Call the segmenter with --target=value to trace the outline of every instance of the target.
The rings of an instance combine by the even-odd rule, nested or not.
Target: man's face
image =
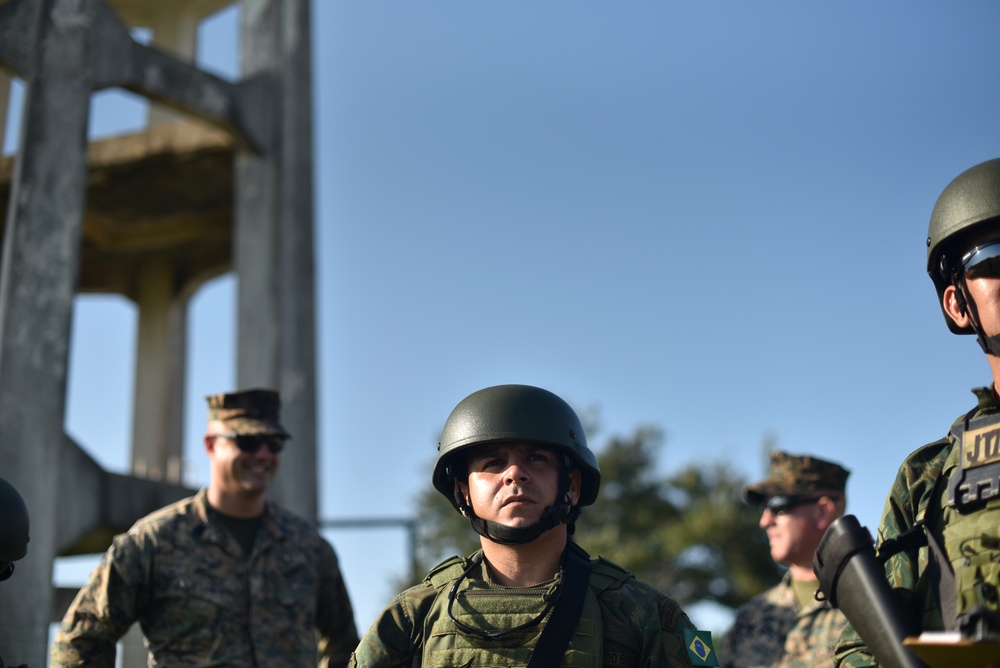
[[[556,449],[528,442],[502,442],[475,447],[467,456],[466,463],[468,474],[465,482],[459,482],[462,493],[478,517],[512,527],[526,527],[537,523],[546,508],[557,503],[560,474],[563,467],[563,455]],[[570,498],[573,505],[579,501],[580,475],[578,470],[570,469],[571,483]]]
[[[1000,258],[987,259],[994,253],[987,247],[992,243],[1000,243],[1000,234],[994,229],[986,229],[965,244],[965,251],[970,252],[978,248],[985,248],[982,252],[973,254],[967,263],[968,271],[963,268],[965,284],[968,292],[968,297],[974,301],[979,321],[986,336],[990,337],[1000,334],[1000,276],[996,276],[1000,271]],[[954,288],[945,291],[945,309],[956,323],[967,327],[968,312],[962,314],[955,304],[950,302],[954,295]]]
[[[772,560],[787,566],[795,565],[811,567],[813,556],[827,526],[823,521],[823,514],[818,501],[814,501],[775,511],[765,507],[762,513],[759,524],[767,532]]]
[[[258,496],[264,494],[277,473],[280,465],[280,454],[271,452],[267,446],[262,444],[253,452],[245,452],[238,447],[236,441],[229,438],[215,437],[207,439],[206,445],[210,460],[210,485],[222,492],[234,495]],[[226,434],[234,432],[223,421],[210,421],[206,434]]]

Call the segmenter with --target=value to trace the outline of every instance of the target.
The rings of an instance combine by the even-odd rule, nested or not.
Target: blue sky
[[[1000,6],[990,1],[848,3],[560,0],[518,2],[317,0],[313,3],[321,514],[324,518],[406,516],[428,482],[437,436],[451,408],[468,393],[496,383],[529,383],[555,391],[581,410],[598,409],[603,430],[592,443],[648,423],[666,430],[662,470],[724,459],[753,479],[764,474],[759,444],[772,432],[780,448],[836,459],[851,469],[848,509],[874,530],[895,469],[909,451],[944,434],[952,419],[972,406],[971,387],[991,380],[975,340],[948,333],[924,269],[926,225],[936,196],[961,170],[1000,154],[998,77]],[[75,313],[67,429],[109,469],[124,470],[128,462],[135,313],[120,297],[85,297]],[[234,279],[226,276],[207,285],[192,301],[186,448],[192,482],[207,480],[200,438],[205,416],[203,395],[233,387]],[[331,531],[364,630],[393,593],[389,581],[406,567],[405,538],[400,531]],[[236,11],[226,10],[203,26],[200,61],[225,76],[236,76]],[[132,130],[142,124],[142,105],[129,97],[107,92],[94,98],[93,134]],[[709,610],[695,623],[719,624]]]

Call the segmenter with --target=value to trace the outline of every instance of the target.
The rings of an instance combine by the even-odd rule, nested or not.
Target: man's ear
[[[965,328],[971,326],[971,321],[966,304],[964,295],[955,285],[950,285],[943,291],[942,301],[942,305],[945,312],[954,322],[960,328]]]
[[[817,519],[817,526],[824,531],[838,518],[840,514],[837,509],[837,504],[835,500],[828,496],[823,496],[817,503],[817,507],[819,511],[819,515]]]
[[[457,479],[455,482],[457,493],[461,495],[461,497],[464,502],[464,507],[472,508],[471,502],[467,483]],[[467,514],[463,511],[463,515]]]
[[[568,471],[571,484],[568,494],[572,505],[574,506],[578,504],[581,495],[582,475],[579,468],[573,468]]]

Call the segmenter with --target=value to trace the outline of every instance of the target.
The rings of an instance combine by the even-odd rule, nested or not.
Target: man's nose
[[[525,467],[521,463],[513,460],[508,466],[505,472],[505,482],[512,482],[523,481],[528,478],[527,471]]]

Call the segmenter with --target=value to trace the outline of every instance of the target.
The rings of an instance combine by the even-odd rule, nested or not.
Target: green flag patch
[[[686,646],[689,658],[694,666],[701,666],[718,667],[719,663],[711,639],[711,632],[693,629],[684,629],[684,642]]]

